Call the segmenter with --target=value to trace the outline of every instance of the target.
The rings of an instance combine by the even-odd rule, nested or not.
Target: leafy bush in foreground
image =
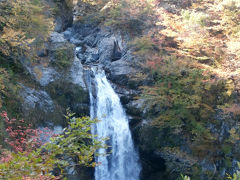
[[[7,113],[3,112],[1,115],[4,120],[7,121],[8,127],[6,130],[13,141],[7,141],[11,146],[13,151],[1,148],[0,151],[0,176],[5,179],[41,179],[45,180],[50,179],[58,179],[59,177],[53,175],[53,169],[58,169],[61,173],[58,175],[64,177],[64,168],[71,166],[78,166],[80,165],[93,167],[97,164],[92,160],[97,149],[106,147],[103,143],[104,138],[100,141],[96,140],[90,132],[91,125],[97,121],[86,117],[80,118],[73,118],[71,113],[66,117],[70,121],[68,127],[64,129],[63,134],[54,136],[52,132],[48,133],[47,136],[52,135],[50,142],[45,143],[40,141],[42,137],[40,136],[45,134],[39,130],[35,130],[28,126],[14,126],[16,121],[21,123],[21,121],[13,120],[9,120]],[[77,159],[74,164],[69,164],[68,158]]]

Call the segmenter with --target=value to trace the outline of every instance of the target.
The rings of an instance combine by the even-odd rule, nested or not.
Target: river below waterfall
[[[110,151],[110,154],[107,156],[96,156],[96,162],[101,164],[95,168],[95,180],[138,180],[141,168],[139,162],[138,153],[135,151],[130,130],[127,116],[121,104],[118,95],[114,91],[107,79],[105,75],[104,71],[96,67],[92,69],[91,81],[89,87],[91,107],[91,118],[97,118],[101,121],[93,126],[92,133],[97,134],[99,138],[104,137],[110,138],[106,143],[111,147],[108,150],[104,149],[100,149],[99,152],[100,154],[105,153]],[[94,88],[90,85],[93,84]]]

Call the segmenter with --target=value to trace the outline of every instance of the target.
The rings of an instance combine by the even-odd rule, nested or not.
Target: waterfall
[[[139,174],[141,169],[139,163],[138,164],[139,158],[137,152],[135,151],[128,122],[128,119],[124,110],[121,104],[118,95],[114,91],[110,84],[106,78],[104,71],[96,68],[92,70],[93,76],[92,80],[92,84],[94,84],[94,88],[89,85],[90,98],[91,104],[90,112],[91,114],[91,118],[97,118],[101,121],[95,124],[92,130],[93,133],[98,135],[100,139],[102,137],[107,137],[110,139],[106,142],[110,147],[111,153],[107,156],[97,156],[96,161],[101,164],[95,168],[95,180],[139,180]],[[98,153],[106,153],[106,149],[100,149]]]

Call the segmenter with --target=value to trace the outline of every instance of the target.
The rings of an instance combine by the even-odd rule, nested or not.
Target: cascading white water
[[[114,91],[110,84],[107,80],[105,74],[103,70],[93,70],[94,76],[92,80],[96,88],[95,97],[92,92],[93,91],[90,87],[91,114],[91,118],[97,118],[101,121],[94,126],[92,132],[100,137],[108,137],[109,139],[108,143],[111,147],[111,154],[108,156],[100,156],[96,157],[96,161],[101,164],[95,168],[95,180],[138,180],[141,168],[138,162],[139,160],[137,152],[135,151],[128,123],[128,119],[122,106],[120,100],[118,96]],[[98,153],[104,153],[107,151],[104,149],[100,149]]]

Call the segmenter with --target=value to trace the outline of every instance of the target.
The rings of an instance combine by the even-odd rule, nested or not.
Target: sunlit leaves
[[[92,124],[97,122],[97,120],[91,120],[91,119],[87,117],[82,117],[84,118],[70,118],[70,122],[69,127],[65,129],[63,135],[58,136],[54,138],[52,138],[51,143],[47,144],[45,147],[51,151],[55,154],[63,154],[65,155],[63,156],[75,158],[73,157],[78,157],[78,164],[80,165],[91,166],[95,166],[95,163],[93,162],[93,158],[96,151],[100,148],[104,148],[108,147],[102,142],[106,139],[103,138],[99,140],[95,139],[90,130],[91,130],[91,126]],[[69,118],[70,113],[67,117]]]
[[[13,130],[14,127],[12,127],[13,123],[8,118],[5,112],[2,115],[6,121],[10,123],[8,128],[12,129],[11,131],[7,130],[9,132],[11,137],[15,137],[15,141],[14,141],[13,147],[19,147],[23,146],[22,150],[18,151],[18,149],[14,152],[9,151],[5,149],[1,149],[0,160],[0,176],[6,179],[12,180],[19,179],[31,179],[35,180],[42,179],[42,180],[59,179],[60,177],[53,176],[52,172],[54,168],[58,168],[61,172],[61,178],[65,177],[64,176],[65,167],[86,166],[93,167],[97,165],[93,160],[94,156],[99,148],[108,148],[104,143],[105,137],[99,140],[95,139],[96,135],[92,135],[90,131],[92,124],[97,122],[97,120],[92,120],[86,117],[80,118],[76,118],[72,117],[73,114],[69,113],[66,117],[69,121],[69,126],[65,128],[62,134],[57,136],[53,136],[50,140],[50,142],[43,145],[40,148],[39,145],[35,146],[35,142],[32,142],[32,139],[39,138],[39,134],[35,133],[39,130],[35,130],[27,128],[23,131]],[[18,139],[15,135],[23,137],[27,143],[19,144]],[[73,160],[73,164],[69,162]]]
[[[155,118],[153,121],[153,125],[161,128],[167,127],[185,130],[189,133],[198,136],[207,135],[207,130],[204,126],[204,123],[210,119],[215,111],[216,104],[220,104],[228,97],[228,93],[226,85],[224,82],[220,81],[211,82],[208,76],[203,76],[202,71],[192,67],[190,61],[186,64],[179,60],[177,60],[172,57],[168,60],[163,60],[162,65],[156,66],[154,74],[155,85],[152,87],[143,87],[144,93],[143,98],[147,101],[146,105],[154,112],[150,112],[150,116]]]
[[[46,38],[50,31],[53,27],[53,20],[49,17],[44,16],[44,8],[42,3],[35,3],[38,1],[24,0],[19,0],[15,1],[11,0],[9,1],[4,1],[0,2],[1,11],[0,9],[1,16],[0,20],[1,28],[0,34],[2,43],[0,46],[0,51],[4,54],[9,56],[13,54],[16,49],[21,49],[25,51],[30,48],[30,44],[37,39],[41,38],[42,39]]]

